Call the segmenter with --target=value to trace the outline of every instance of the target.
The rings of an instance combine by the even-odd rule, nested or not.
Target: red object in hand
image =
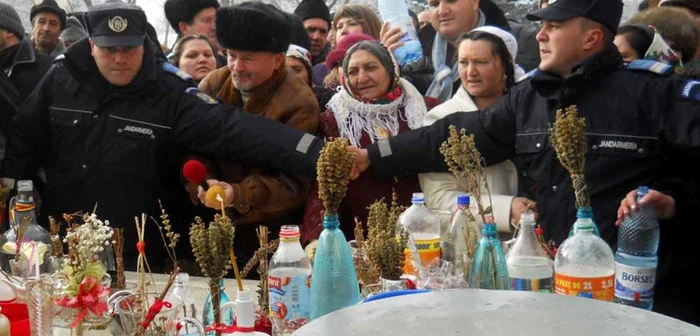
[[[187,181],[191,183],[200,184],[206,181],[206,176],[207,170],[205,166],[199,161],[195,160],[188,160],[184,165],[182,169],[183,176]]]

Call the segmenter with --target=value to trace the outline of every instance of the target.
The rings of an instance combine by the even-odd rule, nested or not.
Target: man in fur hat
[[[249,113],[275,120],[302,131],[316,133],[319,117],[319,107],[311,88],[293,73],[289,73],[286,68],[286,55],[290,42],[290,24],[283,12],[271,5],[257,2],[248,2],[232,7],[222,7],[217,11],[216,32],[220,44],[226,51],[229,66],[213,71],[200,82],[199,89],[226,104],[241,107]],[[271,232],[277,233],[281,224],[298,222],[299,218],[294,219],[293,213],[305,203],[310,180],[251,165],[220,160],[210,165],[208,171],[217,179],[226,182],[218,182],[226,191],[226,203],[231,205],[230,217],[239,225],[236,231],[236,241],[238,260],[245,262],[257,248],[255,229],[262,222],[269,227]],[[201,203],[205,203],[203,190],[198,194],[196,185],[187,187],[195,201],[199,195]]]
[[[32,7],[30,13],[30,20],[32,25],[33,35],[33,39],[36,49],[41,53],[53,56],[56,56],[64,53],[66,48],[63,43],[59,38],[60,34],[66,26],[66,12],[58,6],[55,0],[44,0],[44,1]]]
[[[215,30],[215,21],[216,11],[220,6],[217,0],[167,0],[164,5],[164,9],[167,20],[178,35],[178,39],[186,35],[205,35],[214,46],[218,46]],[[218,49],[215,54],[217,61],[217,67],[221,67],[226,65],[226,57]]]
[[[328,42],[328,36],[331,26],[331,18],[328,7],[323,0],[303,0],[297,7],[294,12],[302,21],[311,41],[311,46],[309,50],[312,56],[312,60],[314,65],[325,61],[326,56],[331,48]]]

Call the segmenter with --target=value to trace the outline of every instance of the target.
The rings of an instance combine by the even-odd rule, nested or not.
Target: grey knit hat
[[[0,2],[0,28],[11,32],[15,34],[20,39],[24,38],[25,31],[20,18],[18,14],[15,9],[11,6],[3,2]]]
[[[66,27],[63,31],[60,36],[61,40],[67,43],[73,43],[87,36],[87,32],[86,31],[78,19],[74,16],[70,16],[67,20]]]

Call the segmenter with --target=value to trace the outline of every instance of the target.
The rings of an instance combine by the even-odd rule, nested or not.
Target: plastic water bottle
[[[286,225],[281,227],[280,236],[280,243],[271,260],[268,275],[270,316],[272,320],[273,332],[275,336],[289,335],[310,320],[310,291],[312,268],[310,260],[300,244],[299,226],[293,225]]]
[[[410,17],[408,8],[405,0],[379,0],[378,5],[380,16],[382,20],[388,22],[390,27],[399,26],[404,34],[400,40],[404,44],[394,51],[394,55],[400,66],[419,60],[423,57],[422,48],[415,29],[412,18]]]
[[[497,236],[498,233],[496,224],[491,221],[484,224],[483,232],[475,253],[473,264],[470,271],[469,280],[469,287],[472,288],[506,290],[510,289],[510,283],[506,260],[502,247],[502,243]]]
[[[468,278],[472,261],[468,254],[470,246],[473,250],[477,246],[480,239],[480,231],[474,217],[469,208],[470,204],[470,199],[469,195],[459,195],[457,198],[457,208],[453,215],[447,238],[442,245],[442,259],[452,262],[455,268],[457,274],[461,273],[466,282]]]
[[[349,246],[343,233],[339,228],[340,224],[337,215],[324,215],[324,229],[320,234],[313,264],[313,276],[311,280],[311,306],[310,313],[313,320],[339,309],[354,305],[361,301],[358,281]]]
[[[409,246],[405,252],[406,256],[406,261],[404,264],[404,273],[410,274],[415,272],[411,266],[415,257],[416,252],[420,260],[420,264],[424,267],[428,267],[436,259],[441,257],[441,240],[440,225],[437,218],[425,205],[425,198],[423,193],[413,193],[412,201],[412,205],[400,215],[398,221],[409,234]]]
[[[554,264],[555,274],[555,293],[565,295],[584,297],[607,301],[613,301],[614,293],[614,280],[615,264],[612,251],[605,241],[593,233],[595,225],[591,218],[579,218],[575,223],[574,235],[564,241],[557,251]]]
[[[176,306],[176,305],[181,303],[180,310],[177,314],[176,318],[180,318],[184,317],[195,318],[197,314],[194,301],[194,297],[190,289],[189,280],[189,274],[182,272],[177,275],[174,283],[169,292],[166,296],[165,300]],[[198,335],[196,329],[189,325],[184,325],[179,331],[178,335]]]
[[[525,213],[521,215],[519,234],[515,243],[508,254],[507,261],[508,273],[510,277],[511,285],[511,290],[546,292],[552,292],[553,286],[553,265],[552,260],[548,257],[536,238],[535,231],[535,221],[533,213]]]
[[[202,321],[204,326],[213,326],[215,319],[211,293],[210,291],[206,298],[203,306],[202,317]],[[221,323],[228,325],[233,325],[234,319],[234,313],[230,310],[221,311]],[[229,301],[229,299],[225,292],[224,283],[223,279],[221,279],[219,284],[220,288],[219,297],[220,295],[220,307]],[[215,335],[215,331],[207,332],[207,335]]]
[[[637,210],[623,220],[619,228],[617,250],[615,254],[615,302],[644,309],[651,310],[653,303],[654,288],[656,277],[656,271],[658,263],[657,253],[660,235],[659,224],[653,209],[647,206],[640,206]],[[648,187],[640,186],[637,191],[637,203],[648,193]]]

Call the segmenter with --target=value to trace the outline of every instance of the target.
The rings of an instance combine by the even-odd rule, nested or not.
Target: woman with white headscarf
[[[526,74],[513,61],[517,52],[517,43],[513,35],[496,27],[486,26],[474,29],[458,38],[458,69],[461,82],[461,86],[451,99],[429,111],[424,118],[424,126],[430,125],[439,119],[456,112],[470,112],[477,113],[492,104],[500,97],[509,91],[514,84]],[[518,179],[517,170],[512,162],[507,161],[486,167],[486,177],[492,196],[494,215],[498,229],[502,232],[511,232],[511,217],[516,224],[521,214],[529,208],[534,210],[535,202],[524,198],[513,196],[517,193]],[[426,196],[426,205],[432,209],[447,210],[454,210],[457,196],[466,192],[466,186],[463,179],[457,179],[450,173],[419,174],[421,187]],[[483,190],[484,204],[489,205],[489,200]],[[443,233],[448,230],[443,227]]]

